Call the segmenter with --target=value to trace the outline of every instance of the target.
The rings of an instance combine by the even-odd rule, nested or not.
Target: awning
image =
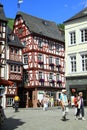
[[[13,86],[15,84],[11,81],[0,78],[0,85],[9,86]]]

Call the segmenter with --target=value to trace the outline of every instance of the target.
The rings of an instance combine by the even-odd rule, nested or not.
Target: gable
[[[58,28],[56,24],[56,23],[42,19],[29,15],[22,12],[18,12],[18,14],[16,16],[15,20],[16,20],[20,17],[22,17],[23,20],[26,25],[31,33],[34,33],[47,37],[57,40],[64,42],[64,38],[60,30],[58,30]]]

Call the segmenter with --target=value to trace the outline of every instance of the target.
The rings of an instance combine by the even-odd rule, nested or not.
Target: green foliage
[[[58,28],[64,31],[64,24],[58,24],[58,26],[57,24]]]
[[[13,29],[14,19],[10,18],[8,18],[8,26],[12,29]]]

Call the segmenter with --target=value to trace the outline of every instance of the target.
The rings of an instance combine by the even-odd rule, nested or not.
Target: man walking
[[[67,92],[66,89],[63,89],[61,94],[60,97],[60,102],[62,109],[63,114],[62,112],[63,116],[63,121],[67,120],[66,119],[66,116],[68,112],[68,100],[66,92]]]

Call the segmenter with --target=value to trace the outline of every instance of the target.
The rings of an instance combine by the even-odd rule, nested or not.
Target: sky
[[[87,8],[87,0],[23,0],[23,1],[20,5],[20,11],[24,12],[25,13],[29,14],[33,16],[35,16],[39,18],[43,18],[41,19],[52,21],[58,24],[62,23],[67,20],[73,16],[77,13],[84,9],[86,6]],[[0,3],[3,4],[6,17],[9,18],[15,18],[16,14],[18,10],[18,5],[17,7],[18,1],[19,0],[0,0]]]

